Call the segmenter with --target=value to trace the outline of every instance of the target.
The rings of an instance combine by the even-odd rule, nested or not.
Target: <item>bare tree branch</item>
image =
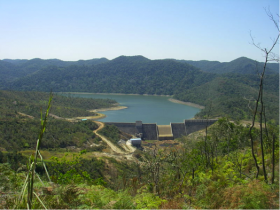
[[[263,94],[264,77],[266,69],[267,63],[270,61],[279,61],[279,56],[276,56],[276,54],[272,52],[272,51],[278,42],[280,33],[279,28],[279,24],[274,18],[269,9],[265,9],[266,13],[277,29],[277,35],[269,49],[260,47],[260,44],[256,44],[254,39],[251,33],[250,34],[252,42],[252,44],[260,50],[265,53],[265,60],[263,68],[263,70],[260,76],[259,89],[258,96],[255,105],[252,122],[249,133],[250,133],[251,145],[251,150],[257,171],[256,176],[256,178],[258,178],[259,172],[259,168],[254,150],[254,142],[253,133],[252,135],[254,125],[256,120],[256,116],[258,113],[260,117],[259,121],[260,127],[260,137],[261,151],[262,165],[264,177],[265,181],[267,181],[267,174],[265,164],[264,156],[265,156],[264,152],[263,131],[263,116],[265,119],[265,107],[263,99],[264,92]],[[264,129],[267,133],[266,127],[266,125]],[[265,120],[264,118],[265,122],[266,124],[266,118]],[[273,172],[273,177],[274,175],[274,170]]]

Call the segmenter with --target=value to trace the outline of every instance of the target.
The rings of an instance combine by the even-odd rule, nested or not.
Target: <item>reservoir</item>
[[[116,100],[120,106],[125,106],[129,108],[118,110],[113,110],[100,112],[107,116],[99,121],[105,122],[130,122],[141,121],[144,123],[156,123],[159,125],[169,125],[170,122],[175,123],[182,123],[186,119],[190,119],[194,117],[201,109],[194,107],[169,101],[170,97],[164,96],[138,95],[116,94],[105,94],[83,93],[68,93],[62,95],[70,95],[74,97],[95,98],[110,99]]]

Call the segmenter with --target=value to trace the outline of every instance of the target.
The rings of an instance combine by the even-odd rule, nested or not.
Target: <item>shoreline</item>
[[[193,107],[200,109],[205,109],[205,106],[204,106],[190,102],[186,102],[182,101],[172,98],[173,95],[165,95],[147,94],[135,94],[117,93],[96,93],[78,92],[59,92],[57,93],[61,93],[68,94],[66,93],[73,94],[96,94],[103,95],[101,94],[114,95],[135,95],[152,96],[156,96],[169,97],[169,99],[168,100],[174,103],[177,103]],[[99,109],[94,109],[98,111],[103,111],[118,110],[127,108],[129,107],[121,106],[119,107],[126,107],[124,108],[114,109],[116,107],[112,107],[113,109],[109,108]],[[93,111],[91,110],[90,110],[88,111]]]
[[[74,122],[79,121],[84,119],[89,120],[95,120],[102,119],[106,117],[106,115],[101,113],[96,113],[96,115],[92,116],[84,116],[76,117],[68,118],[60,117],[56,115],[49,113],[49,116],[55,119],[59,119],[64,120],[71,122]]]
[[[186,105],[201,109],[204,109],[206,107],[204,106],[190,102],[186,102],[171,98],[168,99],[168,100],[174,103],[177,103]]]
[[[80,120],[83,119],[95,120],[99,120],[108,117],[105,114],[101,113],[98,112],[107,111],[119,110],[129,108],[125,106],[115,106],[117,107],[102,108],[98,109],[88,110],[89,112],[93,112],[97,114],[97,116],[82,117],[78,117]]]
[[[117,110],[126,109],[129,107],[123,106],[116,106],[116,107],[102,108],[98,109],[88,110],[90,112],[97,112],[110,111]]]
[[[69,118],[65,118],[66,120],[72,122],[70,121],[84,120],[82,119],[93,120],[97,120],[102,119],[106,117],[106,115],[101,113],[97,113],[96,112],[97,116],[91,116],[79,117]]]
[[[66,93],[73,94],[96,94],[103,95],[101,94],[112,95],[136,95],[151,96],[161,96],[168,97],[172,97],[172,95],[164,95],[148,94],[135,94],[129,93],[131,94],[123,93],[95,93],[79,92],[55,92],[57,93],[68,94]]]

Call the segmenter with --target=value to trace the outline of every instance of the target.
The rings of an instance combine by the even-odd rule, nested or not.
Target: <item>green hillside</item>
[[[17,112],[21,112],[32,116],[36,118],[40,118],[40,109],[43,109],[47,107],[49,93],[44,92],[12,91],[4,91],[0,90],[0,118],[10,118],[10,116],[14,116]],[[53,105],[51,111],[51,113],[60,117],[64,117],[66,118],[70,117],[87,116],[91,116],[95,114],[88,111],[92,109],[105,108],[116,106],[117,101],[110,99],[96,99],[76,98],[63,96],[55,94],[53,98]]]
[[[10,84],[7,88],[19,90],[29,90],[48,91],[51,89],[56,92],[61,91],[99,92],[102,93],[130,93],[147,94],[172,95],[177,91],[194,87],[209,81],[216,76],[215,75],[202,72],[196,68],[187,64],[183,64],[172,60],[149,60],[141,56],[129,57],[122,56],[108,62],[92,66],[76,66],[62,67],[54,66],[46,67],[32,74],[22,78]]]
[[[241,57],[229,62],[223,62],[202,60],[201,61],[181,60],[179,61],[181,62],[185,62],[198,68],[206,72],[208,72],[220,74],[230,73],[247,74],[257,74],[263,70],[263,68],[264,64],[245,57]],[[268,74],[272,74],[279,73],[279,64],[277,63],[268,63],[266,73]]]
[[[4,91],[0,90],[0,149],[11,151],[15,150],[18,151],[23,149],[34,148],[36,144],[36,141],[40,124],[40,110],[45,110],[48,104],[49,93],[37,92]],[[41,146],[46,149],[55,148],[65,148],[68,146],[74,146],[82,148],[87,148],[86,144],[90,142],[98,141],[100,140],[91,132],[98,127],[93,121],[81,121],[76,123],[50,118],[45,137],[47,139]],[[69,97],[58,95],[54,95],[50,112],[51,114],[67,118],[85,116],[92,116],[96,114],[86,110],[112,107],[116,105],[116,101],[109,99],[98,99],[76,98]],[[96,147],[95,149],[100,149],[104,148],[101,144],[100,147]]]
[[[97,65],[95,64],[103,63],[109,61],[105,58],[97,59],[86,60],[72,61],[64,61],[57,59],[51,59],[45,60],[38,58],[33,58],[35,59],[28,60],[22,59],[24,60],[16,59],[17,60],[8,59],[0,60],[0,71],[1,77],[0,82],[1,80],[0,86],[1,88],[5,86],[8,82],[11,82],[22,77],[32,74],[37,71],[45,67],[56,66],[61,67],[65,67],[73,65],[81,66],[85,65],[86,66]]]
[[[248,81],[251,82],[251,85],[242,84],[242,80],[238,80],[235,78],[222,77],[218,77],[213,80],[198,87],[193,88],[182,92],[178,94],[174,95],[174,98],[185,101],[189,101],[206,106],[206,108],[196,115],[201,118],[209,114],[212,117],[216,117],[227,116],[233,119],[237,120],[246,119],[250,119],[252,114],[252,110],[248,107],[254,108],[255,99],[258,93],[258,89],[254,87],[256,82],[252,79]],[[267,109],[267,119],[274,119],[277,123],[279,114],[279,106],[278,104],[279,98],[276,91],[274,92],[271,86],[268,91],[264,92]],[[271,80],[274,78],[270,78]]]

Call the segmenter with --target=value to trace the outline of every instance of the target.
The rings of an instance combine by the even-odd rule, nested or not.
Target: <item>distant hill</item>
[[[257,73],[262,71],[263,69],[264,63],[257,62],[251,59],[245,57],[241,57],[229,62],[223,62],[223,63],[216,61],[211,61],[203,60],[199,61],[183,60],[178,60],[181,62],[185,62],[198,68],[206,72],[208,72],[220,74],[230,73],[245,74],[257,74]],[[277,63],[268,63],[267,65],[266,74],[272,74],[279,73],[279,64]]]
[[[243,57],[234,60],[230,62],[222,63],[215,61],[180,61],[172,59],[151,60],[140,55],[138,56],[121,56],[111,60],[105,58],[82,61],[71,62],[63,61],[57,59],[45,60],[40,59],[24,60],[0,60],[0,68],[1,80],[0,89],[28,91],[50,91],[51,89],[55,92],[80,92],[141,94],[173,95],[177,99],[197,103],[208,107],[210,101],[212,104],[211,116],[217,116],[228,115],[234,119],[250,118],[250,112],[247,101],[243,98],[252,99],[256,97],[259,86],[259,80],[255,67],[259,65],[259,71],[263,69],[262,63],[257,63],[250,59]],[[279,107],[278,101],[279,97],[279,74],[276,70],[277,65],[268,65],[271,69],[267,69],[264,88],[265,95],[269,97],[267,105],[267,109],[270,113],[266,115],[277,120]],[[203,117],[204,111],[196,116]]]
[[[71,61],[64,61],[57,59],[50,59],[44,60],[39,58],[35,58],[30,60],[22,59],[24,60],[16,59],[17,60],[8,59],[0,60],[0,73],[2,78],[0,80],[1,82],[0,87],[2,89],[1,84],[7,84],[7,82],[10,82],[25,76],[30,75],[35,72],[45,67],[55,66],[60,67],[65,67],[73,65],[82,66],[84,65],[89,66],[98,64],[103,63],[108,61],[108,59],[104,58],[87,60]]]
[[[123,56],[120,56],[112,60],[112,62],[117,63],[125,63],[123,62],[130,63],[134,63],[134,64],[138,62],[139,63],[143,62],[147,62],[151,61],[151,60],[145,57],[140,55],[134,56],[127,56],[121,55]]]
[[[37,71],[13,82],[8,86],[6,86],[7,89],[26,90],[49,91],[51,88],[54,91],[72,91],[110,93],[132,93],[145,94],[172,95],[178,91],[183,89],[187,89],[209,81],[216,75],[203,72],[195,67],[186,63],[182,63],[171,60],[150,60],[142,56],[133,56],[129,57],[121,56],[115,59],[95,65],[89,66],[79,66],[73,65],[65,67],[53,66],[44,67]]]
[[[22,59],[14,59],[16,60],[10,59],[5,59],[1,60],[15,65],[19,67],[24,68],[35,65],[40,68],[47,66],[51,66],[52,65],[57,66],[61,66],[80,65],[95,65],[101,63],[107,62],[109,60],[105,58],[98,58],[87,60],[69,61],[64,61],[57,59],[46,59],[46,60],[38,58],[36,58],[29,60],[25,59],[21,60]]]

